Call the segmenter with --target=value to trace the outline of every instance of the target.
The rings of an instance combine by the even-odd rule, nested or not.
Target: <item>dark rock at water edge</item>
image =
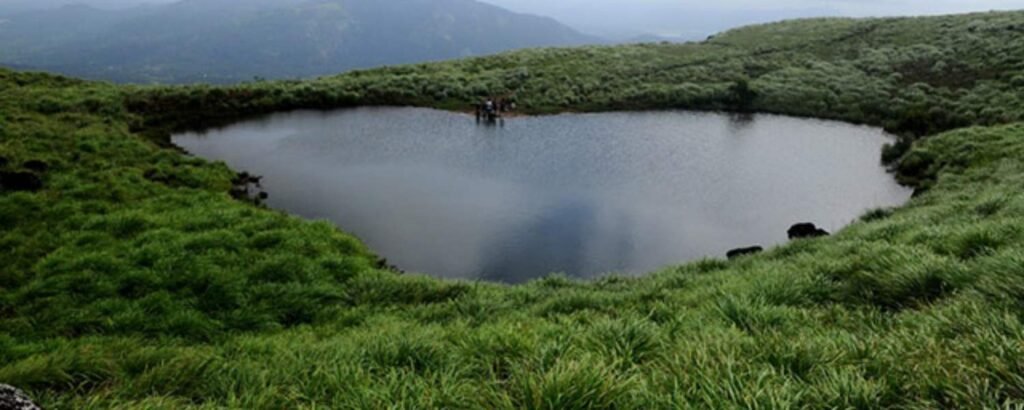
[[[263,177],[252,175],[247,172],[243,172],[236,175],[232,180],[232,187],[229,193],[233,198],[258,205],[262,205],[270,196],[267,192],[262,191],[261,181]]]
[[[730,250],[727,254],[728,259],[732,260],[740,257],[745,256],[757,254],[763,252],[764,248],[760,246],[752,246],[754,247],[741,248]]]
[[[33,173],[27,172],[0,172],[0,191],[25,191],[34,192],[43,188],[43,183],[39,176]]]
[[[15,387],[4,384],[0,384],[0,410],[41,410],[41,408],[37,405],[23,392]]]
[[[826,236],[830,235],[830,233],[817,227],[812,223],[799,223],[792,226],[788,231],[788,236],[791,240],[795,239],[814,238]]]
[[[246,172],[241,172],[235,176],[232,181],[235,185],[244,185],[249,184],[259,186],[262,180],[262,176],[251,175],[250,173]]]
[[[41,160],[30,160],[23,163],[22,167],[28,170],[33,171],[39,173],[46,173],[49,169],[49,164]]]
[[[378,258],[375,265],[376,269],[384,270],[396,273],[403,274],[406,272],[397,266],[389,263],[388,259],[384,258]]]

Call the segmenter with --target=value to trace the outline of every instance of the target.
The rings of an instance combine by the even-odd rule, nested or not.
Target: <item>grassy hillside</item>
[[[1024,12],[916,19],[798,21],[740,29],[699,44],[524,51],[485,58],[360,72],[308,82],[268,82],[225,87],[120,87],[37,74],[0,71],[0,166],[6,191],[0,193],[0,381],[24,388],[48,408],[704,408],[991,408],[1024,404],[1024,127],[1020,89],[1024,82]],[[554,277],[519,286],[444,281],[382,270],[364,245],[325,223],[303,221],[230,197],[235,172],[164,147],[169,130],[205,126],[281,109],[338,107],[365,104],[412,104],[461,109],[480,96],[513,92],[528,112],[661,108],[728,109],[826,117],[880,125],[908,136],[902,148],[886,150],[903,179],[922,189],[901,209],[874,211],[833,237],[800,241],[737,261],[707,260],[635,278],[612,278],[582,283]],[[10,190],[13,173],[37,175],[43,186],[38,192]]]

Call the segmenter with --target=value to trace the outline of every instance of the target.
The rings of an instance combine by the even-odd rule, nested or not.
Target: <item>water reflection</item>
[[[729,120],[729,129],[731,134],[737,134],[754,125],[755,115],[750,113],[727,113],[726,115]]]
[[[441,276],[520,282],[558,271],[575,276],[593,276],[609,272],[638,273],[706,256],[721,256],[731,248],[752,245],[772,245],[786,240],[786,229],[794,222],[811,221],[831,231],[842,227],[868,208],[901,204],[910,193],[897,185],[878,163],[880,146],[888,140],[879,130],[833,122],[760,115],[740,116],[685,112],[618,113],[507,119],[504,127],[478,126],[472,116],[413,108],[366,108],[331,112],[299,112],[276,115],[204,133],[175,136],[175,142],[197,155],[226,161],[232,167],[264,176],[263,186],[272,194],[268,205],[307,217],[328,219],[361,237],[370,247],[404,269]]]
[[[485,264],[479,275],[483,279],[521,282],[536,277],[536,272],[585,272],[592,258],[587,254],[588,242],[592,234],[587,228],[595,224],[595,214],[592,206],[582,202],[570,202],[547,210],[544,214],[501,232],[492,239],[492,244],[486,248]]]

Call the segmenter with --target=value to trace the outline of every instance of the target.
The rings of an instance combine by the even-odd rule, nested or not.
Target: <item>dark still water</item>
[[[721,257],[731,248],[782,243],[791,224],[808,221],[834,231],[873,207],[900,205],[911,196],[879,165],[880,149],[889,138],[877,129],[832,122],[763,115],[742,118],[723,114],[682,112],[610,113],[508,119],[503,127],[478,126],[472,117],[434,110],[406,108],[364,108],[329,112],[299,112],[280,114],[203,133],[178,135],[173,140],[188,151],[264,177],[263,188],[270,193],[269,206],[306,217],[328,219],[364,240],[372,249],[403,269],[445,277],[521,282],[557,271],[582,278],[611,273],[637,274],[707,256]]]

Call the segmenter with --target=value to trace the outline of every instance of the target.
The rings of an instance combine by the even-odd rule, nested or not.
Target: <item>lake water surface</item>
[[[912,192],[898,185],[879,163],[881,146],[890,138],[878,129],[835,122],[765,115],[745,116],[677,111],[567,115],[507,119],[503,127],[477,125],[471,116],[427,109],[405,108],[362,108],[327,112],[304,111],[274,115],[212,131],[175,135],[174,142],[197,156],[224,161],[234,169],[264,176],[263,188],[270,193],[269,206],[309,218],[325,218],[364,240],[372,249],[402,269],[444,277],[520,282],[558,272],[578,277],[593,277],[608,273],[637,274],[704,257],[722,257],[729,249],[754,245],[769,246],[787,241],[786,231],[793,223],[812,222],[832,232],[851,222],[868,209],[903,204]]]

